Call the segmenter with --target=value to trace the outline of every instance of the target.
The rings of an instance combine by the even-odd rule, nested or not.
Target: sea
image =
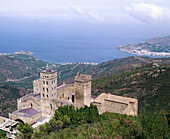
[[[101,63],[107,61],[125,57],[134,56],[133,54],[130,54],[126,52],[120,51],[117,47],[121,45],[131,44],[140,42],[141,41],[146,40],[146,38],[142,37],[129,37],[105,36],[107,37],[101,36],[63,36],[37,36],[39,37],[33,36],[9,36],[1,35],[0,38],[0,53],[9,53],[11,54],[15,52],[24,51],[30,51],[34,53],[33,55],[37,57],[39,59],[53,63],[57,63],[61,64],[66,63],[73,63],[77,62],[84,63]]]

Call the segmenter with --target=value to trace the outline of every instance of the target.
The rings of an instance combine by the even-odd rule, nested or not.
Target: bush
[[[33,130],[33,126],[32,128],[27,122],[25,125],[23,123],[19,123],[18,128],[19,131],[21,132],[24,139],[31,139],[33,132],[34,128]]]

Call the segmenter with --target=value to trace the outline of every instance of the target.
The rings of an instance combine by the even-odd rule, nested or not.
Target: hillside
[[[139,107],[140,109],[144,108],[144,107],[153,111],[158,111],[164,109],[170,112],[170,106],[169,102],[170,98],[169,94],[170,92],[170,65],[164,65],[166,64],[161,65],[158,67],[153,67],[151,64],[146,66],[127,72],[98,79],[93,80],[92,85],[92,94],[97,96],[98,95],[102,93],[109,93],[118,95],[131,97],[138,98],[139,100]]]
[[[39,70],[43,69],[46,65],[47,62],[46,62],[39,60],[35,57],[30,55],[17,54],[13,54],[11,55],[0,55],[0,83],[3,84],[12,84],[12,86],[15,82],[15,85],[19,84],[21,84],[17,86],[31,88],[32,86],[32,81],[33,79],[37,78]],[[26,83],[29,85],[27,86],[21,86],[24,85],[26,82],[23,80],[30,80],[30,83]],[[31,77],[32,79],[31,81],[30,79]]]
[[[143,66],[152,63],[169,63],[170,65],[170,57],[166,58],[156,58],[138,57],[126,57],[128,58],[124,58],[112,60],[98,64],[99,65],[93,65],[81,64],[77,63],[69,65],[58,65],[56,69],[57,69],[59,76],[59,84],[60,84],[64,81],[68,83],[71,82],[73,82],[74,76],[79,72],[83,74],[88,74],[92,75],[93,79],[99,78],[107,76],[124,72],[132,70]]]
[[[63,129],[53,132],[45,134],[42,131],[42,134],[38,135],[37,134],[33,134],[33,139],[52,139],[56,138],[69,139],[82,139],[86,138],[91,139],[104,139],[102,138],[109,139],[113,138],[116,139],[139,139],[150,138],[148,139],[155,138],[163,138],[168,139],[170,135],[170,133],[168,129],[168,120],[161,114],[145,112],[144,113],[139,115],[139,117],[134,117],[118,114],[106,112],[101,115],[101,119],[98,121],[93,123],[87,124],[82,124],[77,127],[71,127]]]
[[[27,94],[32,90],[21,89],[23,88],[17,88],[12,86],[6,85],[0,85],[0,115],[3,116],[8,117],[8,113],[13,111],[16,110],[17,106],[17,99],[25,95],[26,94]]]
[[[136,44],[129,44],[127,45],[117,47],[120,49],[120,50],[125,51],[129,53],[140,55],[146,55],[163,56],[170,56],[170,36],[165,36],[167,37],[157,37],[150,39],[147,40]]]
[[[168,58],[156,58],[136,57],[126,57],[128,58],[124,58],[112,60],[95,65],[91,64],[76,63],[68,64],[56,64],[48,63],[50,69],[52,69],[57,70],[58,74],[58,84],[62,84],[64,82],[70,83],[74,81],[74,76],[79,72],[83,74],[91,74],[94,79],[102,77],[120,73],[127,71],[129,71],[138,67],[142,67],[142,66],[147,64],[156,62],[157,63],[170,63],[170,57]],[[29,55],[19,54],[13,54],[11,55],[1,55],[0,58],[0,84],[8,84],[14,86],[26,88],[32,88],[32,81],[38,78],[39,76],[39,72],[44,69],[45,69],[47,62],[42,61],[33,56]]]

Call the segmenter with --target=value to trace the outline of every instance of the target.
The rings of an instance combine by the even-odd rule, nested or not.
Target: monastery
[[[109,94],[105,94],[103,93],[97,97],[91,96],[91,81],[92,79],[90,75],[77,74],[74,79],[74,84],[67,84],[63,83],[61,86],[57,86],[57,72],[52,70],[45,70],[40,73],[40,78],[34,81],[33,82],[33,93],[27,95],[17,100],[17,110],[11,113],[9,113],[9,117],[11,120],[20,121],[31,124],[34,128],[37,123],[38,122],[47,121],[51,119],[52,118],[54,114],[56,109],[61,106],[68,105],[72,105],[76,107],[77,108],[84,107],[85,105],[90,106],[91,102],[92,103],[97,106],[100,114],[107,111],[135,116],[137,116],[138,112],[138,101],[137,99],[118,96]]]
[[[17,100],[17,110],[9,114],[9,118],[0,117],[0,129],[6,131],[8,138],[16,138],[12,135],[17,131],[17,125],[19,122],[28,123],[34,128],[38,127],[39,125],[44,124],[50,120],[54,115],[56,109],[61,106],[68,105],[72,105],[76,108],[84,107],[85,105],[90,106],[90,104],[96,105],[99,111],[99,114],[106,112],[106,111],[134,116],[137,116],[138,112],[138,101],[137,99],[119,96],[108,94],[103,93],[96,97],[91,95],[91,81],[92,79],[90,75],[86,75],[78,73],[77,74],[74,79],[74,84],[68,84],[64,83],[57,87],[57,72],[52,70],[45,70],[40,73],[40,78],[34,81],[33,82],[33,93],[27,95],[22,97]]]

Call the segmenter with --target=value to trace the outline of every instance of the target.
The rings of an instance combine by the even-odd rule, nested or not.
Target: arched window
[[[48,93],[48,88],[46,88],[46,89]]]
[[[46,95],[47,97],[48,99],[48,95]]]
[[[45,91],[45,88],[43,86],[43,91]]]
[[[45,81],[43,81],[43,85],[45,85]]]
[[[31,102],[30,106],[33,107],[33,104]]]
[[[46,85],[48,85],[48,81],[46,81]]]
[[[45,96],[43,93],[43,98]]]

